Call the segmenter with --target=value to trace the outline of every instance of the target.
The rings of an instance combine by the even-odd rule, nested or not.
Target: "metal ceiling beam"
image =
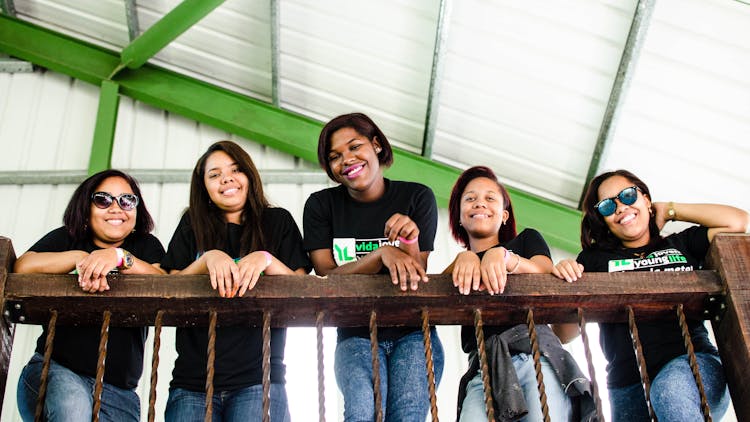
[[[422,146],[422,156],[431,159],[437,121],[437,111],[439,104],[439,91],[442,84],[443,64],[447,39],[450,10],[449,0],[440,0],[439,11],[437,22],[430,83],[427,101],[427,105]]]
[[[588,170],[582,193],[579,199],[579,208],[580,208],[590,181],[599,173],[599,165],[604,159],[623,105],[626,93],[630,83],[635,66],[649,26],[650,20],[656,0],[639,0],[635,10],[633,18],[609,98]]]
[[[47,171],[33,170],[26,171],[0,171],[0,185],[77,185],[87,178],[91,174],[84,170],[51,170]],[[272,169],[258,169],[264,184],[293,184],[314,183],[325,184],[329,180],[325,172],[306,170]],[[192,169],[119,169],[133,176],[140,184],[151,183],[190,183]]]
[[[125,6],[126,16],[127,26],[128,24],[129,41],[131,42],[137,38],[140,30],[138,19],[136,0],[124,0]]]
[[[279,108],[280,102],[279,90],[280,74],[279,64],[280,58],[280,20],[279,16],[280,8],[280,0],[270,0],[270,13],[271,47],[271,60],[272,94],[272,104]]]
[[[98,109],[93,139],[89,161],[88,172],[91,175],[110,168],[119,103],[118,84],[109,80],[103,80],[101,83]]]
[[[0,0],[0,8],[3,14],[15,17],[16,16],[16,12],[14,4],[14,0]]]
[[[224,2],[224,0],[184,0],[168,13],[124,48],[121,54],[121,62],[112,75],[124,67],[135,69],[139,68],[159,51]]]
[[[117,79],[120,89],[120,94],[229,132],[317,164],[317,138],[323,123],[203,82],[145,64],[141,69],[123,71]],[[17,19],[0,16],[0,50],[58,72],[98,85],[105,80],[120,60],[116,54]],[[580,212],[515,189],[509,189],[520,226],[538,228],[550,245],[573,252],[579,250]],[[394,179],[418,181],[432,188],[440,206],[446,206],[450,191],[461,170],[394,148],[394,165],[386,172],[387,176]]]

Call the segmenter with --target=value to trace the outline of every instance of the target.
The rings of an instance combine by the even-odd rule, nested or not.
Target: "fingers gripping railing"
[[[509,278],[504,295],[490,297],[484,293],[459,294],[453,286],[450,276],[434,275],[416,291],[402,292],[390,284],[387,276],[332,276],[322,280],[312,276],[264,276],[255,288],[242,298],[222,299],[211,289],[206,276],[114,276],[110,291],[93,295],[80,291],[73,275],[14,274],[7,271],[12,265],[10,241],[0,239],[0,287],[4,301],[5,328],[0,331],[3,347],[0,366],[7,365],[13,323],[49,324],[51,309],[76,309],[72,312],[58,312],[56,325],[100,325],[103,311],[109,311],[111,326],[209,326],[211,321],[204,316],[212,308],[222,326],[241,325],[263,326],[265,311],[274,316],[269,327],[303,326],[320,327],[322,336],[322,326],[357,327],[372,325],[375,341],[378,326],[414,326],[423,318],[423,310],[429,309],[429,325],[474,325],[480,333],[482,324],[494,326],[527,322],[527,310],[533,307],[533,322],[537,324],[578,322],[583,330],[584,348],[588,349],[585,322],[629,322],[628,305],[641,322],[656,319],[674,319],[675,308],[681,304],[686,319],[712,319],[738,418],[750,420],[750,385],[746,386],[740,376],[750,364],[750,290],[746,278],[750,271],[750,238],[717,236],[710,256],[717,271],[696,271],[688,273],[587,273],[577,283],[564,283],[549,275],[514,275]],[[169,310],[161,314],[160,325],[154,309]],[[317,320],[320,312],[326,313],[323,321]],[[324,420],[322,404],[320,419]]]

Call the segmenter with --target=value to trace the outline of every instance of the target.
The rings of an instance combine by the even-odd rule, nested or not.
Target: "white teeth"
[[[111,220],[107,220],[107,223],[114,225],[120,225],[124,223],[124,220],[120,219],[109,219]]]
[[[233,194],[239,190],[236,188],[232,188],[224,191],[223,192],[224,195],[229,195]]]
[[[363,166],[362,165],[358,165],[350,168],[344,173],[346,177],[351,178],[355,177],[363,168]]]
[[[634,219],[635,218],[635,214],[628,214],[620,220],[620,224],[623,224],[628,222]]]

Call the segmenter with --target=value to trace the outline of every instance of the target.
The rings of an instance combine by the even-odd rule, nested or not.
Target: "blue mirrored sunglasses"
[[[628,206],[633,204],[637,201],[639,188],[636,186],[632,186],[622,190],[614,197],[606,198],[597,203],[595,207],[602,216],[605,217],[612,215],[617,209],[617,205],[615,199],[619,200],[624,205]]]
[[[95,192],[91,198],[94,205],[101,209],[108,209],[115,200],[123,211],[130,211],[136,208],[139,202],[138,196],[134,194],[122,194],[116,197],[106,192]]]

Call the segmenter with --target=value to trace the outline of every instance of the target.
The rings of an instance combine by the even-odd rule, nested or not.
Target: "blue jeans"
[[[430,399],[422,331],[417,331],[394,341],[380,341],[378,354],[379,362],[380,389],[382,400],[384,421],[424,421],[430,408]],[[337,343],[334,367],[337,383],[344,397],[344,418],[346,422],[359,421],[375,421],[375,415],[372,362],[369,339],[351,337]],[[440,381],[444,364],[444,352],[434,326],[431,330],[431,343],[433,363],[436,385]]]
[[[262,417],[262,385],[255,385],[231,391],[223,391],[214,393],[212,401],[212,421],[217,422],[225,421],[229,422],[260,421]],[[165,414],[165,422],[204,422],[206,408],[206,392],[196,392],[180,388],[170,388]],[[270,389],[270,416],[272,422],[286,422],[290,421],[286,391],[283,384],[272,383]]]
[[[94,381],[92,377],[80,375],[61,365],[51,360],[48,374],[46,395],[43,415],[47,421],[92,421]],[[140,400],[134,390],[122,389],[104,382],[102,393],[99,420],[116,422],[127,421],[138,422],[140,417]],[[43,357],[36,352],[27,365],[22,369],[17,388],[17,400],[19,412],[23,421],[29,422],[34,420],[43,362]]]
[[[680,421],[703,421],[700,405],[700,397],[689,364],[688,355],[681,355],[668,362],[651,382],[651,402],[659,422]],[[713,420],[720,420],[728,408],[729,396],[723,369],[719,357],[704,353],[696,353],[701,376]],[[640,382],[626,387],[609,389],[613,422],[634,422],[650,420],[643,388]]]
[[[526,403],[528,414],[519,421],[526,422],[544,421],[539,395],[533,358],[530,354],[521,353],[513,356],[512,360]],[[554,371],[546,357],[542,356],[541,363],[550,419],[554,421],[570,421],[572,410],[571,400],[565,393]],[[476,376],[469,381],[466,388],[466,396],[463,402],[459,421],[464,422],[483,421],[487,420],[487,416],[481,372],[479,370]]]

